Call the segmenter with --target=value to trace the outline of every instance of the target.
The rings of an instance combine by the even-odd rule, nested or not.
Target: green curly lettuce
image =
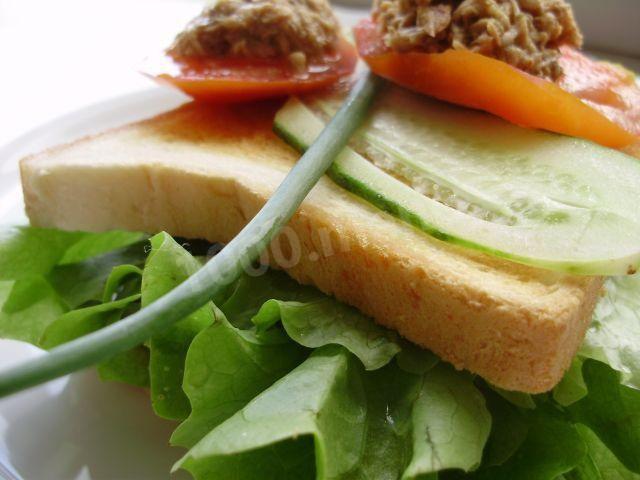
[[[310,478],[352,480],[437,479],[624,480],[640,478],[640,322],[640,281],[635,276],[607,280],[607,292],[597,308],[583,346],[561,383],[551,393],[534,396],[500,390],[468,373],[457,371],[428,351],[412,345],[355,310],[310,287],[300,285],[282,273],[269,270],[261,276],[246,275],[236,282],[218,305],[209,304],[145,344],[113,358],[98,367],[101,377],[150,388],[151,403],[159,416],[180,420],[170,442],[187,450],[174,469],[184,469],[198,479]],[[180,284],[203,264],[181,244],[163,232],[146,241],[142,235],[117,232],[101,234],[22,228],[0,231],[0,335],[50,348],[115,322]]]

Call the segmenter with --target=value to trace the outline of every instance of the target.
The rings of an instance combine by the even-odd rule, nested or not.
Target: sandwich
[[[199,478],[362,478],[600,479],[640,477],[640,283],[635,273],[640,263],[640,219],[634,208],[639,196],[640,86],[624,67],[594,60],[581,52],[582,34],[565,0],[496,0],[432,1],[376,0],[371,14],[354,29],[355,47],[343,36],[328,3],[322,0],[220,1],[195,18],[161,57],[146,65],[147,73],[192,95],[194,101],[162,115],[29,156],[20,163],[26,211],[32,226],[9,229],[0,236],[0,274],[4,287],[0,335],[54,349],[147,308],[218,257],[271,198],[304,151],[309,151],[353,87],[356,58],[384,81],[358,129],[268,248],[221,292],[175,324],[97,365],[102,378],[147,388],[156,414],[180,422],[170,442],[187,450],[176,466]]]

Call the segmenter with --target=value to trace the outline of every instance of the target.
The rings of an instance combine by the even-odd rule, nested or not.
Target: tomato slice
[[[637,81],[636,74],[619,65],[595,60],[572,48],[562,47],[561,51],[560,64],[564,72],[558,83],[566,91],[571,93],[628,131],[640,138],[640,87]]]
[[[147,60],[143,66],[142,73],[162,83],[173,85],[197,100],[221,103],[232,103],[301,94],[326,87],[349,75],[354,71],[358,59],[355,47],[344,39],[340,39],[335,51],[309,63],[303,72],[296,71],[288,59],[255,59],[205,58],[178,58],[166,53],[160,57]]]
[[[472,52],[463,50],[450,50],[436,54],[417,52],[400,53],[389,50],[385,45],[379,32],[372,20],[366,19],[355,28],[356,41],[359,52],[373,72],[409,89],[449,102],[487,111],[518,125],[552,131],[571,136],[588,139],[612,148],[621,148],[636,142],[634,130],[614,115],[607,115],[592,103],[583,101],[584,93],[580,95],[574,81],[560,85],[528,74],[504,62]],[[573,75],[575,65],[581,64],[583,69],[589,67],[574,60],[561,63]]]

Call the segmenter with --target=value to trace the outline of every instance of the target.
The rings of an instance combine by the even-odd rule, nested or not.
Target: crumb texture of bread
[[[440,242],[389,216],[323,178],[308,197],[264,258],[272,265],[283,269],[301,283],[310,284],[355,307],[410,340],[429,349],[456,366],[474,372],[500,388],[533,393],[546,392],[559,382],[581,343],[603,284],[601,278],[572,276],[511,263]],[[152,119],[93,136],[25,158],[20,164],[27,213],[33,225],[73,230],[103,231],[115,228],[149,232],[166,231],[172,235],[228,243],[261,208],[299,156],[271,132],[271,121],[278,105],[268,103],[250,106],[216,107],[191,104]]]

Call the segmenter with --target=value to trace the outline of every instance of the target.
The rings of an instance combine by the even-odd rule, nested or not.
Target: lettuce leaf
[[[583,425],[577,425],[576,427],[587,447],[587,455],[581,464],[571,472],[564,475],[567,480],[640,480],[640,475],[630,472],[600,440],[596,434],[588,428]]]
[[[234,325],[246,329],[256,325],[259,335],[270,329],[279,322],[290,337],[299,344],[311,348],[317,348],[330,344],[340,344],[356,355],[363,363],[367,369],[377,369],[387,364],[400,350],[398,334],[378,326],[368,318],[356,310],[323,294],[315,289],[300,285],[281,272],[271,270],[259,276],[246,275],[241,278],[230,296],[220,308]]]
[[[270,270],[259,276],[245,274],[237,282],[229,296],[219,307],[236,327],[247,329],[253,326],[252,320],[258,313],[265,303],[271,300],[307,302],[326,297],[317,290],[313,288],[299,284],[282,272]]]
[[[101,300],[97,292],[101,292],[104,278],[96,279],[94,270],[83,277],[73,277],[80,272],[75,270],[74,275],[58,276],[59,269],[73,268],[69,262],[81,262],[96,255],[101,255],[119,248],[128,246],[144,238],[143,234],[117,231],[102,233],[68,232],[57,230],[28,227],[0,229],[0,336],[37,344],[47,326],[71,308],[75,308],[89,299]],[[123,257],[112,258],[112,264],[121,264]],[[138,256],[143,258],[144,252],[142,246]],[[105,267],[105,279],[110,270]]]
[[[149,376],[149,349],[142,345],[130,350],[122,353],[100,364],[97,368],[100,378],[105,381],[113,381],[128,384],[139,387],[149,387],[150,383]]]
[[[94,303],[103,301],[106,280],[112,275],[113,269],[127,264],[137,267],[142,267],[147,256],[146,249],[148,241],[142,241],[74,263],[69,263],[55,266],[48,275],[48,280],[71,310],[90,303]]]
[[[315,443],[317,478],[336,478],[354,468],[360,457],[365,432],[364,425],[366,414],[364,390],[359,373],[362,368],[352,355],[340,347],[328,346],[317,350],[302,364],[257,397],[241,410],[213,430],[199,442],[177,463],[175,468],[185,468],[197,479],[210,478],[229,478],[235,455],[252,452],[259,460],[253,460],[253,465],[246,465],[247,472],[242,476],[236,474],[232,478],[287,478],[289,466],[295,458],[268,460],[273,456],[270,447],[305,436],[314,436]]]
[[[68,249],[88,234],[78,232],[69,232],[57,230],[26,227],[18,227],[14,228],[7,228],[0,230],[0,280],[15,280],[34,275],[45,275],[61,260]]]
[[[396,358],[398,365],[402,370],[419,375],[424,374],[440,362],[440,359],[430,351],[416,345],[405,340],[400,341],[401,349]]]
[[[312,357],[206,436],[175,467],[185,468],[197,478],[227,478],[228,470],[249,452],[260,469],[267,462],[262,458],[272,455],[270,449],[285,442],[294,442],[302,435],[314,436],[318,478],[363,479],[421,478],[425,473],[434,473],[445,468],[471,469],[479,464],[491,421],[482,396],[467,376],[459,377],[451,367],[442,365],[421,376],[405,372],[392,363],[377,371],[365,372],[345,360],[353,357],[337,347],[329,346],[315,351]],[[269,478],[286,478],[288,467],[279,469],[271,465]],[[247,470],[233,478],[262,478],[263,472]],[[344,393],[348,388],[357,388],[356,392]],[[287,459],[283,465],[290,465],[292,459]]]
[[[363,453],[355,468],[343,476],[345,480],[362,480],[369,479],[392,480],[400,478],[412,459],[412,408],[421,391],[422,377],[402,370],[393,362],[378,370],[367,372],[363,379],[367,404],[366,433]]]
[[[30,227],[13,227],[0,230],[0,280],[14,280],[33,275],[47,275],[57,264],[75,263],[106,252],[129,245],[144,238],[143,234],[117,231],[102,233],[70,232],[59,230]]]
[[[223,313],[217,310],[215,323],[202,331],[195,337],[186,357],[183,387],[192,407],[191,414],[175,431],[171,439],[172,444],[191,447],[214,428],[240,410],[251,400],[303,361],[308,353],[291,341],[278,330],[272,330],[268,334],[257,336],[252,330],[241,330],[233,326],[226,318]]]
[[[492,389],[484,387],[483,392],[492,419],[491,432],[483,454],[483,466],[490,467],[503,464],[512,457],[521,446],[527,437],[529,426],[527,419],[527,412],[507,400]]]
[[[115,250],[119,250],[132,245],[143,242],[147,239],[147,235],[137,232],[133,232],[115,230],[105,232],[95,233],[83,232],[81,238],[67,249],[58,263],[60,265],[65,265],[77,263],[96,257]]]
[[[44,277],[36,275],[28,277],[23,277],[14,281],[0,281],[0,326],[0,337],[10,339],[25,341],[37,345],[42,334],[47,327],[66,311],[66,306]]]
[[[40,341],[40,346],[46,349],[50,349],[104,327],[120,319],[125,311],[140,299],[140,293],[110,302],[75,310],[64,314],[54,321],[44,332]],[[148,349],[142,345],[131,350],[115,356],[98,366],[98,371],[102,379],[122,382],[142,387],[149,386],[148,365]]]
[[[592,322],[579,353],[582,357],[595,359],[607,364],[621,373],[624,384],[640,390],[640,274],[631,276],[609,278],[605,284],[605,295],[597,304]]]
[[[189,414],[191,409],[189,401],[182,387],[184,372],[184,363],[187,352],[195,336],[214,321],[213,304],[208,304],[163,332],[151,338],[148,345],[150,354],[149,373],[152,405],[156,414],[164,418],[183,421]],[[145,266],[142,279],[142,307],[146,306],[170,291],[198,270],[201,265],[195,258],[166,233],[160,233],[150,239],[152,249]]]
[[[583,367],[583,374],[589,393],[586,397],[569,407],[574,418],[579,422],[589,427],[614,454],[626,468],[640,475],[640,391],[630,387],[620,384],[620,374],[605,364],[592,360],[586,360]]]
[[[44,349],[50,349],[90,333],[118,320],[121,316],[126,307],[140,299],[140,293],[123,299],[71,311],[62,315],[49,325],[43,333],[39,343]]]
[[[113,268],[105,283],[102,295],[102,302],[107,303],[123,297],[133,295],[141,292],[141,280],[143,272],[138,266],[127,264],[122,264]]]
[[[106,281],[102,295],[104,303],[73,310],[60,316],[45,329],[40,338],[39,346],[48,349],[78,338],[119,320],[128,313],[132,313],[139,308],[140,292],[140,281],[142,270],[132,265],[121,265],[114,268]],[[98,373],[103,380],[118,381],[141,387],[149,387],[148,365],[149,361],[149,353],[147,348],[141,345],[131,350],[118,355],[98,365]]]
[[[422,383],[421,391],[412,408],[413,457],[402,478],[416,478],[423,475],[453,468],[471,471],[480,465],[483,450],[491,428],[491,417],[486,407],[484,397],[474,385],[471,375],[455,371],[450,365],[441,364],[425,374]]]
[[[531,395],[522,392],[510,391],[499,388],[495,386],[491,385],[490,388],[491,388],[502,397],[514,405],[526,409],[532,409],[536,408],[536,404],[534,400]]]
[[[341,345],[359,358],[367,370],[375,370],[389,363],[400,350],[398,335],[391,331],[377,325],[355,309],[320,294],[314,300],[305,302],[267,300],[252,321],[260,331],[264,331],[280,320],[288,335],[296,342],[310,348],[317,348],[330,344]]]
[[[581,356],[574,358],[570,367],[559,384],[553,390],[552,394],[555,401],[562,406],[569,406],[583,398],[588,394],[588,390],[583,378],[582,371],[584,360]]]
[[[442,469],[453,468],[468,470],[479,464],[489,431],[491,421],[482,396],[470,381],[470,376],[458,377],[453,369],[442,364],[420,375],[406,372],[393,362],[381,369],[364,373],[363,378],[367,403],[366,435],[363,452],[355,468],[339,478],[352,480],[379,479],[408,479],[429,478]]]
[[[528,431],[524,441],[513,455],[505,462],[500,465],[492,466],[479,471],[470,478],[481,480],[510,480],[517,479],[540,480],[553,480],[562,475],[575,469],[583,460],[587,452],[587,448],[575,426],[560,414],[548,407],[539,407],[535,410],[529,411],[527,418]]]
[[[281,272],[269,271],[258,277],[246,275],[228,289],[218,306],[210,304],[144,344],[97,367],[102,378],[150,387],[152,403],[159,416],[183,420],[170,440],[189,449],[176,467],[188,470],[198,479],[327,478],[343,480],[446,479],[634,479],[639,477],[640,426],[639,347],[640,276],[607,280],[607,294],[599,304],[584,345],[562,382],[549,394],[533,396],[502,391],[469,374],[456,371],[429,352],[410,344],[353,309],[310,287],[301,286]],[[151,238],[151,250],[145,250],[142,235],[117,232],[98,234],[23,228],[0,232],[0,278],[0,335],[51,347],[113,322],[158,298],[200,268],[201,262],[165,233]]]
[[[122,353],[104,362],[97,367],[100,378],[106,381],[116,381],[142,387],[149,387],[150,383],[149,376],[149,349],[144,345],[140,345],[130,350]],[[141,298],[141,281],[143,270],[133,265],[126,264],[114,267],[105,284],[102,297],[104,303],[114,302],[128,298],[136,297]],[[140,302],[136,301],[128,304],[122,312],[121,317],[131,314],[139,309]]]

